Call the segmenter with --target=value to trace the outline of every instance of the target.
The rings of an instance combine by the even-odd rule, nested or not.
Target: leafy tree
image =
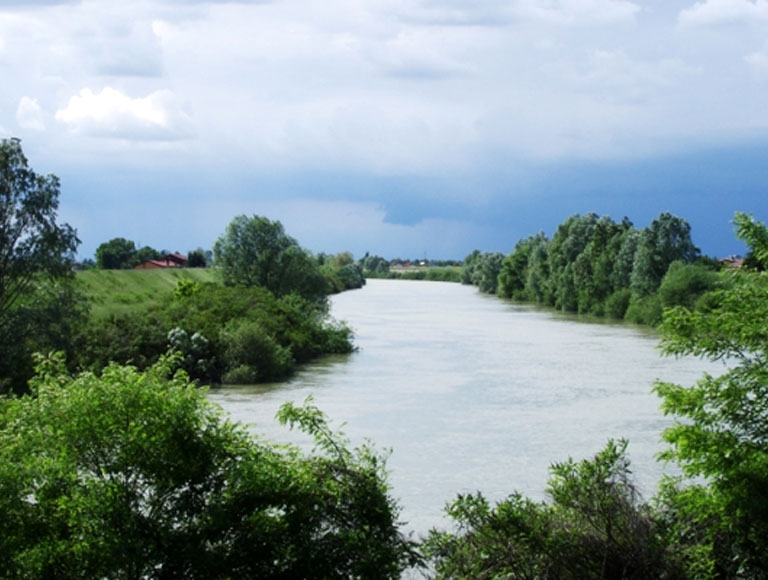
[[[635,254],[631,279],[631,287],[635,295],[641,297],[650,295],[657,290],[671,263],[678,260],[687,263],[691,263],[699,256],[699,250],[693,243],[690,236],[690,225],[683,219],[665,212],[652,222],[649,227],[641,232]]]
[[[361,261],[362,268],[365,275],[372,275],[385,276],[389,271],[389,261],[380,256],[367,254]]]
[[[134,266],[136,250],[134,242],[121,237],[117,237],[101,244],[97,248],[95,253],[97,265],[100,269],[128,269]]]
[[[593,213],[583,216],[575,215],[570,217],[562,224],[558,228],[549,245],[548,254],[549,277],[548,282],[551,305],[558,309],[574,311],[578,310],[578,293],[575,281],[575,264],[578,257],[588,245],[599,217]]]
[[[162,257],[162,254],[157,250],[149,246],[144,246],[137,249],[130,258],[130,267],[152,260],[158,259]]]
[[[69,297],[76,301],[72,288],[65,281],[72,278],[73,256],[79,242],[75,230],[68,225],[56,223],[60,189],[59,179],[55,175],[39,176],[29,166],[18,139],[2,139],[0,143],[0,391],[9,388],[23,388],[26,377],[22,369],[27,367],[29,352],[26,347],[33,335],[37,337],[36,344],[43,345],[50,341],[45,336],[48,323],[61,330],[71,320],[66,309],[59,310],[60,319],[53,315],[57,302],[51,298],[52,293],[61,292],[61,305],[65,306]]]
[[[279,419],[314,436],[317,449],[310,455],[253,437],[244,427],[230,422],[181,372],[167,379],[173,361],[165,360],[143,373],[129,367],[110,365],[100,377],[87,372],[70,379],[59,356],[42,360],[32,384],[35,396],[0,400],[0,518],[4,524],[0,540],[0,577],[12,578],[398,578],[404,567],[418,562],[412,543],[397,530],[398,507],[388,493],[383,457],[366,446],[352,451],[346,439],[331,429],[323,415],[313,406],[284,406]]]
[[[475,273],[482,259],[482,253],[476,249],[473,252],[466,256],[463,262],[461,278],[461,284],[476,284],[475,280],[476,278]]]
[[[502,263],[498,278],[497,294],[503,297],[521,300],[526,298],[526,289],[527,275],[530,257],[534,247],[539,243],[546,242],[546,238],[542,232],[522,240],[518,241],[513,252],[505,257]]]
[[[612,275],[623,241],[623,234],[633,227],[626,217],[621,224],[617,224],[610,218],[606,216],[598,219],[592,231],[590,241],[574,262],[573,270],[574,282],[578,298],[578,312],[583,313],[589,313],[599,315],[605,315],[605,301],[616,289],[613,284]]]
[[[303,249],[299,246],[295,239],[286,234],[281,223],[259,216],[248,217],[241,215],[231,221],[224,234],[215,242],[214,253],[216,262],[221,270],[224,282],[228,285],[259,286],[266,288],[278,297],[293,293],[315,302],[324,302],[326,295],[326,281],[316,261]]]
[[[187,253],[187,267],[194,268],[203,268],[207,267],[210,260],[207,255],[206,251],[201,248],[198,248]]]
[[[662,382],[654,387],[663,400],[663,410],[677,419],[663,434],[670,446],[663,458],[678,462],[684,476],[666,482],[664,496],[674,517],[670,517],[671,541],[676,542],[700,577],[763,578],[768,567],[768,349],[766,345],[768,310],[768,277],[767,273],[731,272],[729,285],[711,293],[705,309],[692,310],[681,306],[666,311],[662,327],[662,344],[666,353],[676,355],[694,355],[728,362],[720,376],[706,375],[691,388]],[[768,228],[743,214],[737,214],[735,219],[739,233],[751,247],[756,258],[768,260]]]

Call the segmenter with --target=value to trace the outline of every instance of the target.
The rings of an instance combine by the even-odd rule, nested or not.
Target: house
[[[187,257],[178,253],[165,254],[160,258],[146,261],[134,267],[134,269],[146,269],[169,268],[184,268],[187,262]]]

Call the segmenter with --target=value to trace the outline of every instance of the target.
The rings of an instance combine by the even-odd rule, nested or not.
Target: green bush
[[[246,367],[255,373],[255,379],[263,381],[283,378],[291,371],[293,363],[290,350],[277,343],[258,322],[247,320],[236,320],[229,323],[220,333],[220,339],[227,371]],[[237,373],[239,377],[244,375],[242,370]]]
[[[631,300],[631,291],[627,288],[623,288],[613,293],[606,299],[604,307],[604,315],[608,317],[620,320],[620,319],[624,319]]]
[[[399,578],[405,568],[418,562],[413,542],[401,535],[397,525],[398,507],[387,491],[385,459],[367,446],[353,451],[346,440],[330,428],[323,415],[313,407],[282,407],[280,420],[295,425],[315,438],[317,446],[313,455],[253,437],[245,427],[232,423],[181,373],[167,379],[173,363],[166,359],[143,373],[131,367],[109,365],[100,377],[88,372],[71,379],[64,370],[61,356],[42,361],[32,385],[34,396],[0,399],[0,578],[178,578],[202,580],[236,578]]]
[[[426,552],[435,570],[437,579],[470,580],[481,578],[517,579],[548,578],[581,580],[615,578],[643,580],[649,578],[682,578],[676,552],[662,541],[663,525],[648,506],[642,503],[630,479],[629,462],[625,454],[626,442],[611,442],[591,460],[570,461],[552,466],[548,492],[550,503],[537,503],[515,493],[492,508],[481,494],[460,496],[446,510],[457,526],[455,532],[432,531],[425,543]]]
[[[658,290],[658,295],[663,308],[670,308],[676,306],[681,306],[692,309],[701,296],[717,287],[719,278],[716,272],[704,266],[695,264],[687,264],[678,261],[671,264]]]
[[[658,325],[661,321],[662,317],[662,308],[660,300],[656,294],[643,297],[639,297],[633,296],[630,301],[625,314],[625,320],[638,324],[654,326]]]

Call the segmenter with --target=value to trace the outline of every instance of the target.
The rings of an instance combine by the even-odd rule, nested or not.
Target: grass
[[[216,271],[212,269],[186,268],[135,270],[90,270],[78,272],[76,278],[82,290],[90,300],[93,316],[106,316],[120,313],[149,305],[175,289],[178,281],[184,279],[202,283],[219,281]]]

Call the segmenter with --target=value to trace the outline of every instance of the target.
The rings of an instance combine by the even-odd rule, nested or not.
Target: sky
[[[212,0],[0,0],[0,137],[18,137],[34,171],[61,177],[59,219],[78,229],[80,258],[92,257],[97,245],[117,236],[172,252],[211,247],[235,215],[260,215],[282,222],[287,232],[312,252],[370,254],[407,258],[461,259],[473,250],[510,252],[519,239],[542,231],[549,235],[570,215],[594,212],[643,227],[666,210],[689,221],[695,243],[709,256],[744,252],[731,223],[735,210],[768,219],[768,0],[276,0],[231,2]]]

